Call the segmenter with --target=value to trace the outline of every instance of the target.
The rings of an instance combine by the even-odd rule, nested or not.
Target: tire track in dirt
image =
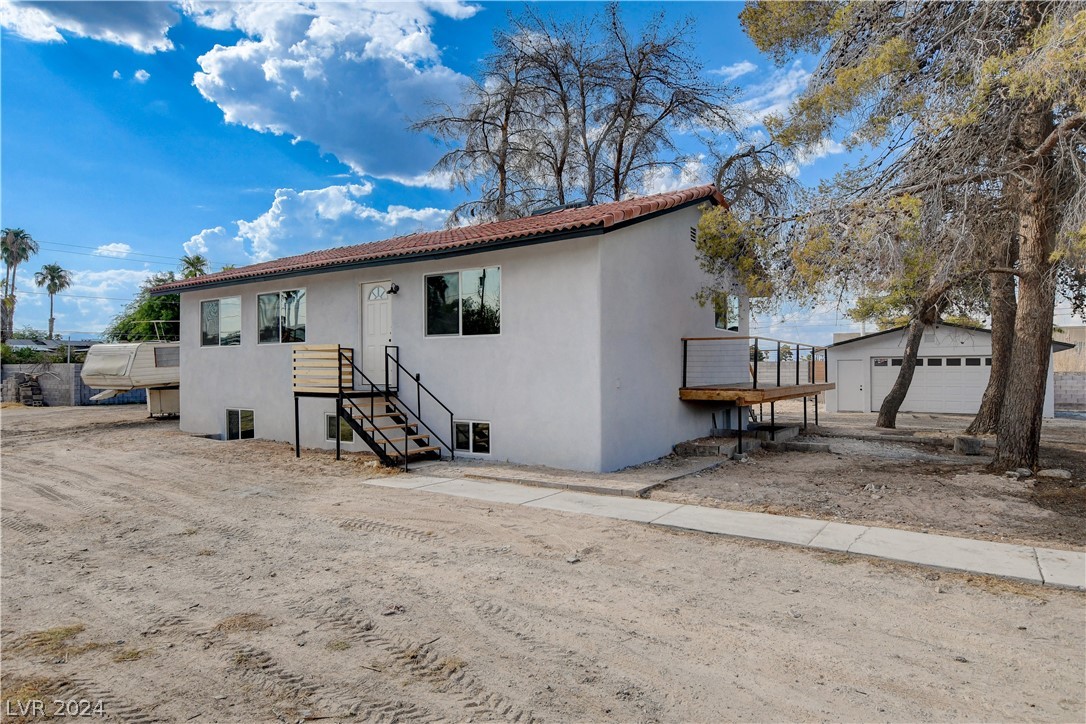
[[[43,523],[29,519],[25,516],[15,513],[4,515],[0,520],[0,524],[4,527],[22,534],[33,539],[40,538],[42,534],[48,532],[49,528]]]
[[[166,721],[145,708],[132,704],[91,679],[80,677],[66,677],[50,682],[56,689],[50,689],[50,696],[44,701],[46,714],[50,715],[57,709],[54,700],[69,702],[89,701],[92,706],[98,702],[102,702],[102,712],[89,715],[74,713],[62,713],[57,719],[71,718],[77,721],[117,721],[129,724],[151,724]]]
[[[287,605],[292,610],[301,615],[321,622],[345,632],[369,646],[383,652],[390,664],[418,679],[431,682],[439,692],[449,695],[474,717],[491,717],[505,721],[531,722],[536,720],[531,712],[520,708],[501,695],[488,690],[474,677],[466,671],[464,662],[456,656],[443,656],[431,642],[418,643],[407,641],[395,636],[382,634],[370,620],[362,620],[353,613],[353,609],[342,604],[327,604],[322,606],[312,598]]]

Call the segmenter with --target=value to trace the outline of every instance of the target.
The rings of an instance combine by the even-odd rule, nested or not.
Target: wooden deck
[[[679,399],[686,401],[731,401],[740,406],[745,406],[813,396],[835,388],[835,383],[810,383],[804,384],[761,387],[755,389],[750,382],[721,385],[710,385],[679,388]]]

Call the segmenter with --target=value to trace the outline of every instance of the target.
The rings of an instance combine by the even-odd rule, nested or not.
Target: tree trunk
[[[924,321],[917,317],[910,322],[908,329],[902,364],[893,386],[881,404],[876,424],[878,428],[895,428],[897,413],[907,394],[913,378],[919,348],[925,327]]]
[[[50,314],[48,322],[48,336],[47,338],[51,340],[53,338],[55,317],[54,319],[54,295],[50,293],[49,297],[50,303]]]
[[[993,465],[1002,469],[1022,467],[1034,469],[1038,463],[1042,417],[1051,349],[1055,289],[1051,258],[1055,242],[1054,202],[1055,198],[1054,175],[1050,155],[1042,155],[1029,163],[1020,173],[1022,195],[1019,214],[1019,254],[1021,274],[1008,381],[997,430],[997,454]],[[1023,148],[1038,148],[1053,128],[1051,109],[1032,102],[1022,123],[1021,136]]]
[[[997,431],[1009,375],[1010,360],[1013,346],[1016,311],[1015,286],[1015,276],[1004,273],[992,273],[990,277],[990,289],[992,362],[989,381],[985,390],[978,413],[965,432],[970,435],[993,434]],[[1000,244],[993,255],[993,267],[1012,268],[1017,260],[1017,240],[1009,237]]]

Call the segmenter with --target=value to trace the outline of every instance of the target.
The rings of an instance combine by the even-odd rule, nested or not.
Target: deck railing
[[[682,337],[682,387],[749,385],[754,389],[827,382],[826,347],[759,336],[730,336],[726,337]]]

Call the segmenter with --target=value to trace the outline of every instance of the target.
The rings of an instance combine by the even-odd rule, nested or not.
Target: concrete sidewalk
[[[810,519],[671,503],[636,498],[552,490],[538,487],[460,478],[444,478],[421,475],[402,475],[361,481],[368,485],[407,489],[487,501],[632,521],[658,526],[761,540],[862,555],[942,568],[1011,578],[1049,586],[1086,590],[1086,553],[1033,547]]]

